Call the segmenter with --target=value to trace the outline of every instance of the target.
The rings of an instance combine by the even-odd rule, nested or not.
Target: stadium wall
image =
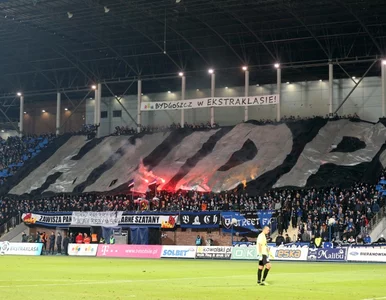
[[[26,102],[24,108],[25,112],[24,117],[24,129],[25,133],[29,134],[56,133],[56,101],[46,101],[36,102]],[[66,99],[62,99],[61,110],[61,124],[66,122],[61,131],[61,133],[76,131],[80,130],[85,121],[85,105],[83,104],[73,113],[74,106]],[[76,101],[72,101],[77,105]],[[69,109],[66,112],[65,108]],[[41,111],[45,110],[44,113]]]
[[[282,95],[281,99],[282,111],[282,116],[298,115],[302,117],[317,115],[325,115],[329,113],[328,94],[328,81],[305,81],[286,84],[282,84]],[[381,117],[381,77],[368,77],[363,80],[345,103],[339,112],[340,115],[357,113],[363,120],[376,121]],[[107,112],[107,117],[101,119],[101,135],[111,134],[116,126],[124,126],[135,127],[135,123],[127,114],[113,96],[101,99],[101,112]],[[143,126],[166,125],[180,122],[180,111],[168,110],[170,111],[155,111],[142,113],[142,122]],[[244,108],[240,107],[215,109],[215,121],[222,125],[234,125],[243,121],[244,117]],[[336,79],[334,83],[333,91],[334,91],[333,111],[339,106],[354,85],[352,79]],[[249,119],[276,119],[276,107],[271,105],[249,107]],[[189,123],[205,123],[210,120],[209,109],[185,110],[185,120]],[[146,94],[146,87],[144,87],[143,101],[180,100],[180,92],[149,94]],[[129,95],[121,97],[121,103],[136,121],[137,109],[137,95]],[[215,96],[221,97],[244,96],[244,87],[216,88]],[[270,84],[261,86],[251,85],[249,89],[249,95],[261,95],[272,94],[276,92],[276,84]],[[188,99],[210,97],[210,89],[198,89],[196,90],[187,90],[185,98]],[[94,99],[88,99],[86,105],[86,123],[94,123]],[[221,82],[216,85],[221,87]]]

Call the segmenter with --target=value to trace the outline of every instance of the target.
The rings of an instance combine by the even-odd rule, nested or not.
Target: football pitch
[[[68,257],[37,257],[4,256],[0,258],[0,299],[48,299],[52,300],[73,299],[157,299],[163,300],[184,299],[318,299],[386,299],[386,264],[313,263],[297,263],[273,262],[273,268],[267,279],[269,286],[257,286],[256,281],[257,262],[243,261],[181,260],[153,260],[111,259]]]

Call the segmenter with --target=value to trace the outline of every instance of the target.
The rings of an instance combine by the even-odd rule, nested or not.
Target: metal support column
[[[61,94],[59,91],[57,94],[57,98],[56,115],[56,135],[58,136],[60,133],[60,129],[61,105]]]
[[[97,104],[98,92],[97,87],[94,91],[94,123],[93,121],[94,125],[97,124],[97,119],[98,109]]]
[[[330,117],[332,117],[331,115],[333,112],[333,65],[330,61],[329,66],[329,111]]]
[[[181,100],[184,101],[185,99],[186,81],[186,77],[183,75],[181,78]],[[181,127],[184,128],[185,120],[185,112],[183,108],[181,111],[181,119],[180,124],[181,122]]]
[[[141,110],[142,92],[142,81],[140,80],[138,80],[138,84],[137,93],[138,91],[137,98],[137,132],[140,133],[141,131]]]
[[[215,73],[212,73],[211,76],[211,97],[214,98],[215,96]],[[210,110],[210,123],[212,128],[215,122],[214,107],[211,107]]]
[[[99,138],[100,136],[100,127],[101,109],[101,101],[102,91],[102,87],[101,83],[98,83],[97,88],[97,96],[96,100],[97,112],[96,125],[98,126],[97,128],[97,132],[96,137]]]
[[[245,72],[245,97],[247,98],[249,95],[249,72],[247,69]],[[248,106],[245,106],[244,109],[244,121],[247,122],[249,118],[248,113]]]
[[[386,60],[382,60],[381,65],[381,71],[382,89],[382,112],[381,117],[386,117]]]
[[[281,118],[281,104],[282,100],[281,95],[281,67],[277,68],[277,93],[279,96],[279,102],[276,106],[276,121],[279,122],[280,122]]]
[[[20,96],[20,100],[19,123],[19,136],[22,137],[23,135],[24,125],[23,127],[24,119],[24,95]]]

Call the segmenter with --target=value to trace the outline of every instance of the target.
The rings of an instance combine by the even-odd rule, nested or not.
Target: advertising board
[[[133,258],[160,258],[162,249],[162,245],[124,245],[114,244],[112,245],[104,244],[98,246],[97,255],[99,257],[110,257]]]
[[[345,248],[309,248],[308,253],[307,260],[312,261],[345,261],[347,256],[347,249]]]
[[[367,247],[351,247],[347,249],[347,261],[355,261],[374,262],[386,262],[386,250],[385,248]]]
[[[196,247],[194,246],[162,246],[162,249],[161,258],[195,258],[196,254]]]
[[[97,254],[98,245],[96,244],[69,244],[68,247],[68,254],[71,256],[96,256]]]
[[[198,246],[196,249],[196,258],[205,259],[230,259],[231,257],[232,251],[232,247],[224,246]]]
[[[41,255],[43,243],[15,243],[6,241],[4,242],[0,242],[0,254],[3,255],[21,255],[36,256]]]
[[[299,261],[306,261],[307,259],[308,251],[308,247],[297,248],[289,247],[270,247],[270,259],[273,260],[278,260]]]

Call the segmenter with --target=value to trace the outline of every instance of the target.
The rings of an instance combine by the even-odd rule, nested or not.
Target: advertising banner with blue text
[[[350,261],[375,262],[386,262],[386,248],[376,247],[349,247],[347,250],[347,260]]]
[[[312,261],[345,261],[347,257],[347,249],[345,248],[310,248],[309,247],[308,252],[307,260]]]
[[[222,228],[223,232],[230,233],[232,232],[242,234],[254,233],[257,234],[261,229],[259,223],[259,219],[256,212],[242,212],[244,213],[228,211],[230,212],[221,212],[221,220]],[[236,220],[236,224],[232,224],[232,220]]]
[[[6,241],[4,242],[0,242],[0,254],[3,255],[19,255],[36,256],[41,255],[43,244],[41,243],[15,243]]]
[[[194,259],[196,256],[196,246],[169,246],[166,245],[162,246],[161,258],[190,258]]]
[[[205,212],[181,212],[180,216],[181,216],[180,224],[181,228],[219,228],[220,222],[220,212],[209,212],[203,211]]]

